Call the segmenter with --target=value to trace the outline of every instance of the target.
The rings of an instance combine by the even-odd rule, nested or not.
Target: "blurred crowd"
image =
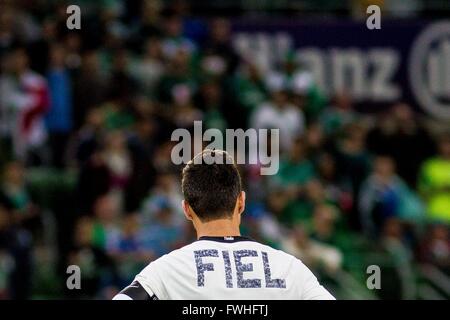
[[[150,261],[195,239],[193,228],[185,221],[181,210],[180,167],[172,163],[170,155],[175,142],[169,140],[175,128],[192,129],[194,120],[203,120],[203,128],[280,128],[280,170],[275,176],[261,176],[258,165],[240,165],[248,201],[242,233],[298,256],[339,293],[339,280],[352,273],[364,286],[367,264],[396,265],[395,282],[387,274],[385,280],[396,285],[385,297],[416,297],[407,289],[418,265],[431,265],[450,276],[450,134],[444,130],[434,130],[422,115],[400,101],[378,114],[360,114],[350,96],[344,92],[326,97],[315,84],[312,75],[288,53],[272,70],[262,70],[254,60],[238,55],[231,43],[232,31],[230,21],[224,18],[193,18],[182,0],[169,5],[161,1],[111,1],[83,1],[82,30],[66,29],[66,3],[58,2],[37,6],[4,0],[0,12],[0,298],[110,298]],[[82,272],[82,290],[66,290],[67,265],[79,265]]]

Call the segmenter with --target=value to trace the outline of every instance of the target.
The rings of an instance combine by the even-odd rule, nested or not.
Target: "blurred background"
[[[0,299],[109,299],[152,260],[195,239],[194,229],[186,222],[181,211],[180,168],[171,163],[171,132],[177,128],[192,128],[194,120],[203,120],[203,128],[281,128],[281,168],[275,176],[261,176],[258,165],[240,166],[248,200],[241,233],[288,252],[302,259],[338,299],[448,299],[450,295],[450,88],[450,39],[449,0],[291,0],[172,0],[102,0],[98,1],[2,0],[0,10]],[[382,9],[381,30],[366,29],[366,7],[371,4],[378,4]],[[77,264],[82,270],[81,290],[66,289],[67,265]],[[81,30],[68,30],[66,7],[74,3],[81,7]],[[381,269],[381,290],[368,290],[366,267],[377,264]]]

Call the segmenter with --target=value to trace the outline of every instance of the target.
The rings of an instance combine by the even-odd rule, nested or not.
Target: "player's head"
[[[207,149],[196,155],[184,168],[182,174],[182,191],[184,196],[183,209],[188,219],[193,220],[197,217],[202,223],[220,219],[232,219],[234,216],[239,215],[243,212],[245,204],[245,194],[242,190],[241,179],[239,172],[230,155],[224,151]]]

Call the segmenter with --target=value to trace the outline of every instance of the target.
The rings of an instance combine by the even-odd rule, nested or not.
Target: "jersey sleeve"
[[[116,295],[115,295],[112,300],[135,300],[133,299],[128,295],[124,293],[120,293]]]
[[[155,296],[159,300],[164,300],[168,299],[162,280],[163,264],[162,258],[159,258],[148,265],[135,277],[134,281],[137,281],[145,290],[150,296]]]
[[[329,293],[319,282],[316,277],[307,266],[303,264],[300,260],[296,259],[296,260],[292,267],[296,268],[294,273],[297,275],[299,290],[299,296],[301,300],[335,300],[334,296]]]
[[[157,296],[151,291],[148,289],[144,289],[144,288],[139,282],[135,280],[130,285],[125,288],[112,299],[115,300],[158,300]]]

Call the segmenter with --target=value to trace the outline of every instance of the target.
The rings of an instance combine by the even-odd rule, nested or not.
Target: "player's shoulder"
[[[158,265],[162,265],[175,260],[183,259],[184,257],[189,256],[193,253],[191,252],[195,250],[198,248],[198,241],[194,241],[181,247],[177,249],[175,249],[161,256],[155,260],[150,263],[151,264]]]
[[[282,261],[289,261],[293,262],[296,261],[301,262],[298,258],[284,251],[265,244],[259,242],[255,242],[260,246],[260,248],[266,252],[270,252],[273,255],[277,257],[281,258]]]

